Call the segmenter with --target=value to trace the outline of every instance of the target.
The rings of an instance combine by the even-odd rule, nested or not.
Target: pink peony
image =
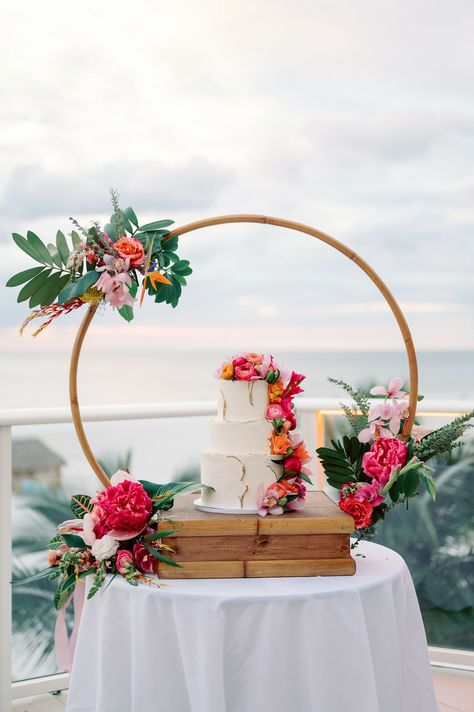
[[[133,566],[134,561],[132,553],[128,550],[122,549],[118,549],[116,556],[116,567],[118,572],[123,575],[127,572],[130,566]]]
[[[250,380],[254,377],[258,375],[253,364],[247,363],[243,364],[245,365],[235,366],[235,376],[237,380]]]
[[[267,408],[266,413],[266,417],[268,420],[281,419],[285,419],[285,414],[284,410],[281,405],[282,404],[276,403],[271,403]]]
[[[152,501],[140,483],[129,480],[125,480],[114,486],[111,486],[97,496],[93,513],[98,516],[98,523],[94,530],[97,537],[109,534],[115,539],[120,541],[134,538],[145,528],[152,512]]]
[[[381,488],[387,483],[394,469],[398,467],[402,467],[406,464],[407,456],[407,447],[405,443],[395,438],[380,438],[372,444],[369,452],[364,454],[362,462],[362,468],[365,474],[377,481]]]
[[[133,559],[136,566],[140,570],[145,573],[149,573],[151,574],[156,573],[157,569],[157,559],[151,554],[149,552],[143,544],[136,542],[133,548]]]

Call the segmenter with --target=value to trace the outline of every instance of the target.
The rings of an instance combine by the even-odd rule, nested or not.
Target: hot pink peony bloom
[[[393,471],[398,467],[402,467],[406,464],[407,456],[407,447],[405,443],[395,438],[379,438],[371,447],[370,451],[364,454],[362,461],[362,468],[365,474],[374,479],[378,483],[380,487],[384,487]]]
[[[250,380],[256,376],[258,377],[258,375],[253,364],[246,363],[243,365],[235,366],[235,376],[237,380]]]
[[[143,572],[152,574],[157,572],[157,559],[151,554],[148,551],[144,545],[138,542],[133,546],[133,554],[134,562],[137,568]]]
[[[129,480],[125,480],[116,485],[108,487],[105,491],[100,492],[95,500],[93,513],[99,517],[99,522],[94,531],[98,537],[109,534],[115,539],[119,541],[131,539],[138,535],[146,526],[152,511],[152,501],[140,483]]]
[[[116,565],[117,571],[121,574],[125,574],[128,570],[131,565],[133,567],[134,561],[132,553],[128,550],[122,549],[118,549],[116,556]]]
[[[407,393],[400,390],[403,385],[403,380],[399,377],[395,377],[391,379],[388,388],[381,386],[376,386],[371,389],[370,392],[371,395],[383,395],[390,398],[401,398],[406,397]]]

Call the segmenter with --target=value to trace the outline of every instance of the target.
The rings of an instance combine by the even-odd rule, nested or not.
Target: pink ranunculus
[[[116,554],[116,566],[117,570],[121,575],[125,574],[131,565],[133,565],[134,561],[132,553],[128,550],[123,549],[119,549]]]
[[[251,380],[253,377],[258,375],[253,365],[248,363],[243,364],[245,365],[235,366],[235,376],[237,380]]]
[[[261,364],[263,360],[263,355],[252,352],[250,352],[245,354],[245,359],[250,363],[255,365],[257,364]]]
[[[292,455],[288,457],[283,461],[283,466],[285,470],[289,470],[296,473],[300,472],[302,465],[301,460],[297,457]]]
[[[402,398],[408,394],[400,390],[403,385],[403,380],[399,377],[395,377],[391,379],[387,389],[383,386],[376,386],[371,389],[370,392],[371,395],[381,395],[392,398]]]
[[[133,548],[133,559],[136,566],[140,570],[145,573],[156,573],[157,569],[157,559],[151,554],[149,552],[143,544],[136,542]]]
[[[266,413],[266,417],[268,420],[283,419],[285,418],[285,413],[280,403],[271,403],[267,408]]]
[[[380,486],[375,482],[372,484],[364,484],[360,485],[354,497],[360,501],[368,501],[374,508],[383,502],[384,498],[380,493]]]
[[[152,501],[140,483],[129,480],[125,480],[114,486],[111,486],[99,493],[94,503],[98,509],[99,523],[94,530],[97,536],[109,534],[115,539],[119,541],[131,539],[138,535],[146,526],[152,512]]]
[[[364,454],[362,461],[362,468],[365,474],[377,481],[380,487],[385,486],[394,470],[398,467],[402,467],[406,464],[407,456],[407,447],[405,443],[396,438],[388,438],[384,437],[379,439],[374,442],[369,451]]]

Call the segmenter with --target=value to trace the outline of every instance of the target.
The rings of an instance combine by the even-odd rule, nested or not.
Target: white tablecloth
[[[144,585],[134,588],[117,576],[109,587],[86,602],[80,627],[67,706],[68,712],[433,712],[438,709],[433,691],[424,630],[412,581],[402,557],[387,548],[367,543],[359,545],[355,577],[218,580],[176,580],[159,589]]]

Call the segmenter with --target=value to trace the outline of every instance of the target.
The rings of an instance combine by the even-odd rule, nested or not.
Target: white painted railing
[[[0,653],[0,712],[10,712],[12,699],[68,688],[68,674],[58,674],[11,684],[11,540],[12,446],[12,427],[19,426],[66,423],[72,422],[69,408],[50,408],[42,409],[0,410]],[[216,413],[216,402],[182,402],[155,404],[101,406],[84,407],[81,412],[84,422],[118,421],[207,416]],[[300,398],[295,400],[299,424],[299,429],[310,452],[324,443],[326,416],[340,413],[340,400],[329,398]],[[474,405],[470,402],[454,400],[423,400],[417,413],[421,416],[437,416],[445,418],[471,410]],[[438,648],[431,650],[432,663],[457,667],[474,667],[474,652],[446,650]],[[320,467],[316,464],[316,487],[321,490],[324,485],[324,476]]]

